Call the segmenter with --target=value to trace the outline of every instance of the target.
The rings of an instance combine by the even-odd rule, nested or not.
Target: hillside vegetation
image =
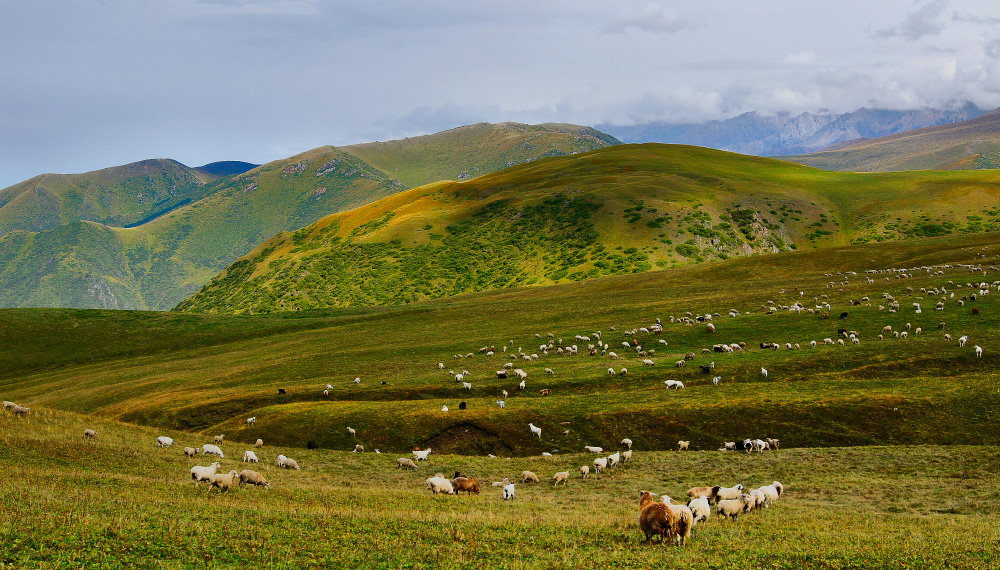
[[[237,262],[177,308],[184,311],[247,314],[346,306],[395,305],[475,291],[568,282],[757,254],[1000,229],[1000,174],[993,172],[930,172],[863,175],[825,172],[780,161],[737,155],[696,147],[651,144],[617,146],[578,155],[540,160],[461,183],[440,183],[412,189],[351,211],[329,216],[305,228],[274,237]]]
[[[224,268],[278,232],[299,229],[327,215],[369,203],[405,189],[411,184],[425,184],[446,176],[460,179],[546,156],[573,153],[617,143],[614,139],[586,128],[569,125],[532,126],[507,123],[496,125],[481,124],[425,137],[346,148],[322,147],[243,172],[245,163],[217,163],[193,170],[172,161],[149,161],[85,175],[46,175],[4,190],[0,196],[9,195],[0,217],[11,222],[2,238],[16,241],[16,251],[5,256],[6,262],[0,266],[0,306],[37,306],[98,308],[167,309],[189,296]],[[103,250],[88,250],[88,243],[70,239],[74,234],[57,227],[82,220],[104,223]],[[58,193],[65,208],[55,210],[39,203],[45,196]],[[112,203],[114,210],[89,213]]]
[[[815,153],[784,157],[791,161],[828,170],[866,172],[921,170],[928,169],[953,170],[1000,169],[1000,110],[996,110],[979,117],[955,123],[912,130],[880,138],[846,141]]]

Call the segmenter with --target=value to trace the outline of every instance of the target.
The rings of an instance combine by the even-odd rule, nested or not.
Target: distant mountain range
[[[460,180],[546,157],[572,154],[616,144],[620,141],[587,127],[560,124],[540,125],[480,123],[435,134],[398,141],[341,147],[325,146],[260,166],[237,162],[215,163],[194,169],[169,159],[154,159],[77,175],[45,174],[0,190],[0,307],[62,307],[166,310],[176,305],[241,256],[279,232],[298,229],[332,213],[355,208],[411,187],[444,179]]]
[[[915,129],[967,120],[983,115],[987,111],[968,103],[958,108],[949,110],[924,109],[904,111],[864,108],[845,114],[820,114],[804,113],[796,116],[786,113],[768,115],[755,112],[745,113],[734,118],[697,124],[648,123],[630,126],[598,125],[594,127],[627,143],[655,142],[694,145],[758,156],[778,156],[810,153],[844,141],[881,137]]]

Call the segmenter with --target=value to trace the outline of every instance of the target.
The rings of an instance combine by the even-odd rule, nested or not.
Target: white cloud
[[[690,24],[681,18],[676,11],[651,2],[641,10],[632,10],[627,14],[617,18],[605,25],[603,29],[605,33],[614,34],[624,34],[631,30],[657,34],[678,32],[691,26]]]
[[[804,51],[796,54],[788,55],[785,59],[788,63],[803,64],[811,64],[815,62],[816,58],[816,53],[812,51]]]
[[[940,21],[940,17],[948,5],[948,0],[931,0],[913,12],[909,13],[903,22],[895,26],[876,31],[874,36],[880,38],[902,37],[910,41],[914,41],[926,36],[936,36],[944,30],[944,26]]]

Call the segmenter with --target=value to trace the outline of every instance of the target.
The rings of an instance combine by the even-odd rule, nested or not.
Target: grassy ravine
[[[208,461],[183,457],[179,446],[202,443],[206,438],[169,432],[177,441],[172,449],[155,449],[154,438],[166,432],[40,408],[25,421],[0,413],[0,462],[6,475],[0,479],[0,568],[179,568],[183,567],[520,568],[625,567],[828,569],[851,568],[987,569],[1000,567],[1000,520],[995,509],[996,488],[1000,483],[1000,451],[995,447],[938,446],[793,449],[758,456],[712,451],[677,453],[636,450],[632,463],[582,482],[577,468],[594,457],[576,452],[552,458],[498,459],[433,454],[416,472],[394,469],[396,455],[263,447],[256,467],[272,482],[272,490],[244,489],[223,496],[192,486],[188,468]],[[691,486],[716,483],[758,486],[778,479],[787,491],[772,508],[743,516],[738,524],[710,521],[696,527],[692,540],[683,548],[644,546],[636,523],[638,490],[646,489],[679,497]],[[421,482],[437,470],[449,474],[458,468],[484,484],[481,496],[431,496]],[[516,500],[505,502],[490,482],[528,469],[540,474],[542,485],[518,485]],[[223,468],[243,469],[238,457],[246,445],[226,443]],[[279,452],[298,459],[303,471],[279,471],[272,463]],[[574,474],[566,488],[553,489],[546,480],[562,469]],[[81,432],[88,427],[98,430],[98,438],[86,441]]]
[[[677,145],[618,145],[583,154],[536,161],[461,183],[441,183],[411,189],[347,212],[331,215],[309,226],[266,241],[177,307],[185,311],[244,314],[378,304],[401,304],[461,293],[528,285],[545,285],[763,253],[1000,230],[1000,176],[995,172],[929,172],[861,175],[825,172],[784,162]]]

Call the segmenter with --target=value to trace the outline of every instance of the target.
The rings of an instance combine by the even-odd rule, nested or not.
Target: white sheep
[[[418,450],[412,451],[413,455],[415,456],[417,461],[426,461],[428,456],[431,451],[430,447],[426,450]]]
[[[11,408],[12,413],[17,416],[25,417],[31,412],[30,408],[16,405]]]
[[[444,412],[448,412],[449,410],[450,409],[446,406],[448,405],[443,405],[441,411]]]
[[[620,375],[622,375],[624,376],[628,374],[628,372],[627,368],[623,367],[620,371]]]
[[[675,380],[668,380],[664,382],[667,389],[683,389],[684,387],[683,382]]]
[[[262,448],[264,443],[262,439],[258,438],[254,444],[253,447],[256,448]]]
[[[610,367],[607,370],[607,374],[610,375],[616,375],[616,371],[614,368]]]
[[[523,483],[527,482],[540,483],[538,476],[534,472],[528,471],[522,471],[521,476],[521,482]]]
[[[172,438],[165,436],[158,436],[157,439],[158,447],[169,447],[175,442]]]
[[[623,438],[620,443],[621,447],[626,447],[627,449],[631,449],[633,444],[632,440],[628,438]]]
[[[565,486],[567,483],[570,475],[569,471],[556,472],[553,478],[554,482],[554,487],[558,485],[560,482]]]
[[[265,489],[269,489],[269,484],[265,478],[258,472],[250,470],[242,470],[239,474],[239,479],[240,485],[251,485],[264,487]]]
[[[347,428],[347,432],[351,438],[357,437],[356,436],[356,430],[349,426]]]
[[[766,378],[768,377],[768,371],[766,368],[762,367],[761,368],[761,375]]]
[[[711,515],[711,508],[709,504],[709,499],[705,497],[697,497],[689,501],[687,505],[691,510],[693,515],[692,524],[697,524],[698,522],[707,521]]]
[[[977,358],[981,358],[983,353],[983,349],[980,345],[975,345],[974,347],[975,353]]]
[[[198,448],[184,447],[183,452],[186,456],[191,457],[193,457],[199,453],[201,451]]]
[[[738,517],[743,511],[749,499],[749,495],[745,494],[741,494],[736,499],[722,500],[717,503],[717,513],[721,519],[729,518],[738,523]]]
[[[356,444],[354,449],[351,453],[363,453],[364,449],[363,445],[359,444]]]
[[[88,438],[95,438],[97,434],[96,430],[90,429],[89,428],[84,430],[84,436]]]
[[[552,375],[556,374],[555,373],[551,368],[545,368],[544,370],[545,374]]]
[[[630,461],[632,457],[632,451],[630,448],[629,450],[623,451],[621,454],[622,459],[622,463],[626,463]]]
[[[593,464],[595,468],[595,473],[601,473],[605,469],[606,469],[608,465],[608,460],[604,457],[594,459]]]
[[[463,387],[468,390],[471,391],[472,387],[472,384],[468,382],[462,382]]]
[[[224,458],[224,454],[218,446],[210,444],[204,444],[202,447],[202,454],[205,455],[211,454],[216,455],[221,458]]]
[[[247,418],[246,423],[248,426],[252,426],[255,425],[256,419],[255,415],[254,417]]]
[[[282,468],[300,470],[300,468],[296,461],[283,455],[279,455],[276,461],[276,465]]]
[[[397,458],[397,468],[409,468],[415,470],[417,469],[417,465],[411,459],[407,458]]]
[[[713,385],[717,386],[722,378],[721,376],[717,376],[712,378]]]
[[[958,339],[959,345],[960,347],[964,347],[966,344],[969,338],[966,334]]]
[[[620,461],[621,453],[617,452],[607,457],[609,466],[613,468],[617,466]]]
[[[649,359],[643,359],[642,362],[643,366],[654,366],[655,364],[653,360]]]
[[[738,499],[745,487],[741,484],[737,484],[736,486],[727,488],[725,487],[719,487],[714,497],[715,502],[717,503],[722,500],[731,500]]]
[[[595,446],[585,446],[584,449],[589,452],[594,453],[603,453],[603,448]]]
[[[505,401],[503,400],[497,400],[496,402],[498,406],[502,409],[506,408],[505,407]]]
[[[4,410],[12,409],[18,405],[11,401],[3,401],[2,406]]]
[[[533,425],[534,424],[530,423],[528,425],[530,430],[532,434],[540,439],[541,435],[541,428]]]
[[[222,444],[225,436],[224,434],[221,435],[217,435],[213,437],[213,442],[216,444]]]
[[[515,495],[515,483],[509,483],[503,486],[503,496],[504,500],[512,500]]]
[[[191,468],[190,472],[192,480],[196,482],[197,487],[201,481],[209,481],[212,476],[216,474],[218,469],[222,467],[219,462],[214,462],[209,466],[195,466]]]
[[[242,461],[245,463],[251,462],[256,463],[260,462],[254,451],[250,450],[245,450]]]
[[[233,470],[225,474],[214,474],[209,479],[209,485],[208,492],[210,493],[213,488],[218,488],[222,492],[228,493],[233,486],[239,482],[239,472]]]
[[[521,390],[525,390],[526,386],[526,382],[523,380],[522,380],[519,385],[519,389]]]
[[[590,471],[590,467],[585,465],[580,467],[581,475],[583,479],[587,479],[589,477]]]
[[[675,505],[670,497],[665,494],[661,496],[661,502],[666,505],[673,512],[674,516],[679,522],[680,532],[675,534],[674,538],[679,544],[684,545],[691,535],[691,530],[694,525],[694,516],[692,511],[687,505]]]

